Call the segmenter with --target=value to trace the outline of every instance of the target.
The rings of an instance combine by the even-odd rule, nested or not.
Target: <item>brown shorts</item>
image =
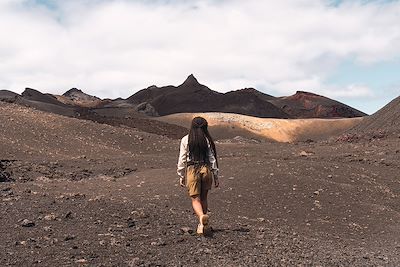
[[[187,178],[186,185],[188,189],[189,195],[192,197],[198,195],[200,195],[202,191],[206,190],[210,190],[212,186],[212,178],[213,176],[209,166],[205,165],[197,166],[192,165],[187,167],[187,172],[186,176]]]

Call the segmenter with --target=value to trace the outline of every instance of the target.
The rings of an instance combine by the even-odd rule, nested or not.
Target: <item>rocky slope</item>
[[[367,118],[359,125],[353,130],[357,132],[374,131],[383,131],[400,133],[400,96],[393,100],[381,109],[372,115]]]
[[[88,95],[77,89],[71,89],[62,96],[57,96],[49,94],[44,94],[37,90],[29,88],[27,88],[21,95],[5,90],[0,91],[0,101],[18,104],[27,107],[53,114],[61,115],[74,118],[88,120],[115,126],[124,126],[148,132],[167,136],[173,138],[178,138],[186,129],[180,127],[149,119],[146,114],[157,115],[152,107],[144,104],[138,105],[129,104],[126,100],[102,100],[96,97]]]

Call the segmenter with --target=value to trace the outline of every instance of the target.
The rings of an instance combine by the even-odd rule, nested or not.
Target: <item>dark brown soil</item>
[[[394,138],[382,138],[371,142],[347,143],[310,142],[290,144],[270,143],[255,143],[246,139],[222,140],[217,143],[221,173],[221,188],[211,190],[210,197],[211,222],[215,232],[209,237],[197,237],[193,232],[197,224],[184,189],[178,186],[176,169],[179,141],[123,127],[116,127],[49,114],[10,104],[0,103],[0,146],[2,154],[0,173],[9,173],[8,182],[0,182],[0,266],[253,266],[397,266],[400,262],[400,218],[399,197],[400,141]]]

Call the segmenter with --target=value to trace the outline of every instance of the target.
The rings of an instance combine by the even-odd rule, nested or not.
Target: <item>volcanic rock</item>
[[[150,104],[146,102],[144,102],[136,106],[136,110],[139,112],[149,116],[158,116],[158,114],[155,108]]]
[[[34,222],[27,219],[25,219],[21,222],[21,226],[24,227],[31,227],[35,226],[35,223]]]

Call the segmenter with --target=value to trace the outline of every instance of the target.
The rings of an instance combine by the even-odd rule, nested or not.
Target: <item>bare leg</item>
[[[204,190],[203,192],[202,190],[200,197],[202,208],[204,214],[207,214],[208,210],[208,201],[207,203],[208,190]]]
[[[199,195],[192,197],[192,205],[193,209],[198,217],[200,218],[201,216],[205,214],[203,210],[202,202]]]

